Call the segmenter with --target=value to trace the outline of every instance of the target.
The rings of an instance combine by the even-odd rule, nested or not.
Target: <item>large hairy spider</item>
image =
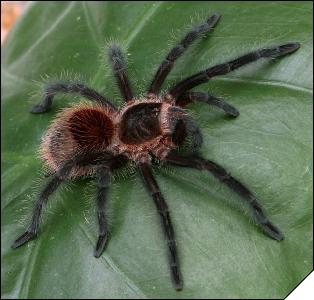
[[[265,233],[272,238],[279,241],[283,239],[283,235],[278,228],[269,221],[253,193],[218,164],[199,156],[198,151],[202,144],[202,136],[196,122],[182,107],[191,102],[199,101],[222,108],[228,116],[236,117],[240,114],[235,108],[223,100],[205,92],[192,92],[191,89],[210,80],[214,76],[226,74],[238,68],[261,58],[278,58],[295,51],[300,47],[300,43],[290,43],[274,47],[256,50],[226,63],[216,65],[206,69],[179,82],[163,94],[159,93],[161,87],[176,61],[195,40],[212,30],[221,16],[216,12],[202,24],[187,33],[184,37],[168,54],[159,67],[148,89],[146,96],[138,98],[134,96],[126,71],[126,67],[121,50],[116,46],[110,46],[109,53],[112,69],[125,102],[119,109],[105,97],[94,90],[77,81],[55,82],[47,85],[45,89],[44,100],[30,110],[33,114],[47,112],[51,107],[54,96],[58,93],[78,94],[96,103],[94,104],[79,104],[62,111],[52,123],[43,138],[40,150],[43,159],[50,169],[50,179],[41,191],[34,208],[31,223],[25,232],[14,241],[12,247],[16,248],[26,243],[37,235],[43,206],[47,203],[49,196],[66,180],[70,180],[80,176],[93,175],[97,180],[97,190],[96,203],[99,228],[98,240],[95,249],[94,256],[99,257],[105,248],[108,234],[106,211],[106,196],[112,174],[115,170],[124,166],[131,161],[135,163],[160,215],[169,251],[170,266],[173,283],[176,290],[181,290],[183,285],[182,276],[180,271],[174,231],[166,202],[152,173],[150,165],[152,157],[169,164],[209,171],[222,182],[239,195],[248,203],[254,219]],[[178,149],[187,138],[190,142],[188,154],[180,155]]]

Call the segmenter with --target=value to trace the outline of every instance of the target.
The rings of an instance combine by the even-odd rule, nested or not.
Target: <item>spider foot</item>
[[[270,237],[278,241],[280,241],[284,239],[284,236],[278,228],[269,221],[265,222],[267,223],[261,224],[262,230]]]
[[[218,22],[221,17],[221,14],[217,13],[219,12],[215,12],[207,21],[208,24],[212,24],[212,26],[215,26],[217,22]]]
[[[183,287],[183,282],[181,274],[178,266],[176,265],[172,266],[171,267],[172,275],[172,279],[174,287],[177,291],[181,291]]]
[[[19,237],[15,240],[11,247],[11,248],[15,249],[23,245],[35,237],[36,237],[37,234],[31,231],[27,231],[24,233]]]
[[[104,235],[99,235],[99,236],[94,253],[94,256],[97,258],[99,258],[103,252],[105,248],[107,240],[107,236],[109,235],[106,234]]]
[[[262,50],[264,51],[263,56],[267,57],[278,58],[276,57],[281,57],[294,52],[300,48],[300,43],[294,42],[296,43],[290,43],[279,46],[275,48],[268,49]]]
[[[35,105],[29,109],[29,112],[34,113],[34,114],[47,112],[49,109],[40,103],[36,105]]]
[[[238,117],[240,113],[239,112],[235,107],[225,102],[222,107],[222,108],[225,112],[227,114],[232,117]]]
[[[260,225],[264,232],[266,234],[270,237],[276,240],[280,241],[284,239],[284,237],[280,230],[268,220],[268,219],[265,215],[259,203],[255,200],[250,203],[254,206],[253,207],[254,211],[253,212],[255,219],[259,225]]]

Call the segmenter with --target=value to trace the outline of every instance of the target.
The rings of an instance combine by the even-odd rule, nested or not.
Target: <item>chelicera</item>
[[[50,169],[50,178],[39,194],[34,208],[31,222],[25,233],[15,240],[12,247],[16,248],[26,243],[37,235],[43,207],[52,193],[65,181],[81,176],[89,175],[96,178],[97,186],[96,202],[99,231],[94,254],[98,258],[105,248],[108,235],[106,211],[106,195],[113,172],[131,162],[135,164],[157,208],[169,250],[171,276],[176,290],[181,290],[183,286],[174,231],[167,205],[151,170],[152,158],[156,158],[163,163],[209,171],[232,190],[241,196],[248,203],[254,219],[266,235],[278,241],[283,240],[283,235],[278,228],[269,221],[253,193],[218,164],[199,156],[198,151],[202,144],[202,135],[196,122],[183,107],[192,102],[199,101],[222,108],[228,116],[236,117],[240,114],[237,109],[223,100],[205,92],[189,91],[193,88],[208,81],[214,76],[226,74],[238,68],[261,58],[276,58],[284,56],[295,51],[300,47],[299,43],[289,43],[274,47],[259,49],[225,63],[208,68],[179,82],[164,93],[160,92],[161,87],[176,61],[194,41],[209,32],[218,22],[220,15],[216,12],[202,24],[187,33],[179,43],[172,48],[159,67],[147,91],[146,96],[135,98],[127,75],[125,62],[121,50],[116,46],[109,47],[109,55],[113,71],[125,103],[120,107],[116,107],[110,100],[82,83],[74,81],[64,81],[50,83],[45,88],[43,101],[31,109],[31,113],[42,113],[48,111],[51,107],[54,96],[58,93],[78,94],[92,101],[88,103],[81,103],[63,110],[52,123],[43,138],[41,146],[41,156]],[[184,143],[185,139],[190,139],[188,154],[181,155],[178,147]]]

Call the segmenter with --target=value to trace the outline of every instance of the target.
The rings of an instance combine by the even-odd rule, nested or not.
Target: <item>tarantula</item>
[[[84,175],[94,176],[97,180],[96,208],[99,228],[98,240],[95,249],[94,256],[99,257],[105,248],[108,235],[106,211],[106,196],[112,174],[116,170],[131,161],[135,163],[160,215],[169,251],[170,266],[173,283],[176,290],[181,290],[183,286],[182,276],[180,270],[174,231],[167,205],[151,170],[152,157],[169,164],[209,171],[222,182],[239,195],[248,203],[254,219],[268,236],[279,241],[283,239],[283,235],[278,228],[269,221],[253,193],[218,164],[199,156],[198,151],[202,144],[202,135],[196,122],[182,107],[192,102],[199,101],[222,108],[228,116],[235,117],[239,115],[238,110],[223,100],[208,93],[189,91],[193,88],[208,81],[214,76],[226,74],[240,67],[264,57],[277,58],[293,52],[300,47],[300,43],[290,43],[274,47],[256,50],[226,63],[215,65],[177,83],[165,93],[160,93],[161,87],[176,61],[194,41],[209,32],[216,24],[221,16],[216,12],[202,24],[187,33],[179,43],[172,48],[159,67],[148,89],[146,96],[138,98],[134,96],[126,71],[126,66],[121,50],[116,45],[109,47],[109,56],[114,74],[125,102],[119,109],[103,95],[77,81],[59,82],[50,83],[45,87],[44,100],[29,111],[35,113],[47,112],[51,107],[54,96],[58,93],[78,94],[96,103],[80,104],[63,110],[51,124],[43,138],[40,150],[43,159],[51,170],[50,179],[41,191],[34,207],[31,223],[25,232],[13,242],[12,248],[16,248],[26,243],[38,234],[41,212],[50,195],[55,192],[62,182]],[[178,149],[188,137],[190,142],[188,154],[180,155]]]

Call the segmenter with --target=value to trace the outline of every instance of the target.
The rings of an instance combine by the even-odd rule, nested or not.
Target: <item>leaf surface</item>
[[[2,49],[1,83],[2,183],[1,210],[2,298],[272,298],[284,298],[312,268],[312,129],[313,125],[312,84],[313,55],[312,44],[312,3],[307,1],[289,2],[197,2],[51,2],[32,3],[13,29]],[[57,97],[51,112],[40,115],[28,114],[28,108],[39,101],[39,97],[29,100],[29,94],[36,90],[36,81],[46,74],[53,77],[65,71],[84,76],[92,86],[120,104],[121,100],[109,68],[99,56],[106,42],[111,39],[120,41],[127,50],[130,77],[137,94],[143,93],[150,82],[151,77],[171,45],[178,40],[190,23],[190,16],[197,24],[216,10],[222,14],[220,22],[207,38],[198,43],[178,60],[164,87],[169,87],[177,81],[210,65],[220,63],[257,48],[295,41],[302,43],[299,51],[280,60],[257,62],[225,76],[220,76],[194,90],[207,91],[224,98],[238,108],[241,114],[237,119],[228,119],[221,111],[203,104],[191,104],[188,109],[198,121],[204,136],[203,156],[219,163],[249,187],[257,195],[271,220],[281,228],[287,238],[280,243],[266,237],[244,212],[241,199],[206,172],[171,167],[155,167],[156,178],[168,203],[175,228],[184,279],[184,290],[178,293],[171,286],[166,247],[155,206],[137,174],[117,177],[109,194],[110,243],[100,259],[94,258],[93,251],[97,236],[92,181],[87,179],[75,181],[69,188],[57,192],[46,211],[38,238],[15,251],[10,249],[11,242],[24,230],[37,192],[45,180],[39,180],[42,165],[36,153],[42,135],[58,110],[77,100],[70,97]]]

